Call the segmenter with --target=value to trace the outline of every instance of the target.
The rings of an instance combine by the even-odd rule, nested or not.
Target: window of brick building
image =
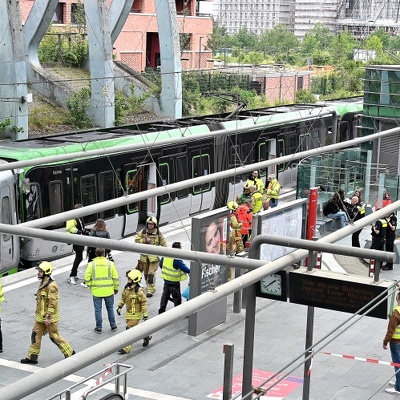
[[[52,19],[52,22],[58,24],[63,24],[65,23],[64,18],[64,11],[65,3],[58,3]]]
[[[141,13],[142,11],[142,1],[144,0],[134,0],[131,10],[132,13]]]

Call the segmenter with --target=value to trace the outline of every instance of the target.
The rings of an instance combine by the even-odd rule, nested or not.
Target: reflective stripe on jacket
[[[105,257],[101,256],[94,259],[88,264],[85,275],[85,284],[89,287],[91,291],[93,296],[98,297],[107,297],[113,295],[114,291],[118,291],[119,285],[118,273],[115,266],[114,262],[110,261]]]
[[[125,319],[130,320],[138,320],[148,316],[148,304],[146,295],[144,291],[140,286],[136,285],[132,287],[126,285],[124,290],[121,296],[121,299],[118,304],[118,308],[122,308],[125,303],[126,305],[126,312]]]
[[[397,326],[392,337],[393,339],[400,340],[400,325],[397,325]],[[397,312],[400,314],[400,306],[398,306],[393,309],[398,311]]]
[[[53,281],[47,276],[45,276],[40,285],[36,294],[36,307],[35,318],[37,322],[43,322],[47,319],[47,315],[50,315],[51,322],[59,322],[59,305],[58,288],[57,283]]]
[[[187,274],[180,270],[173,267],[174,259],[172,258],[164,257],[162,267],[162,271],[161,275],[162,279],[172,282],[176,282],[183,281],[187,279]]]

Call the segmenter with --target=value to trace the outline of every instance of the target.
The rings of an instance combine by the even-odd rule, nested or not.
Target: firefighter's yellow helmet
[[[238,204],[234,201],[229,201],[227,205],[229,210],[235,211],[238,207]]]
[[[51,275],[53,269],[51,263],[47,261],[42,261],[37,267],[37,269],[39,269],[43,271],[45,275]]]
[[[152,224],[157,225],[157,219],[155,217],[151,216],[152,217],[148,217],[146,221],[146,226],[149,223],[154,223]]]
[[[135,283],[139,282],[140,281],[142,276],[140,271],[136,269],[133,269],[127,273],[127,277],[133,281]]]

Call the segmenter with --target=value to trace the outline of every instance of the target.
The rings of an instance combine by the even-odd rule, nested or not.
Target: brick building
[[[134,0],[131,11],[123,28],[114,45],[114,55],[117,60],[121,61],[136,71],[141,72],[148,68],[155,68],[159,65],[160,51],[158,36],[158,27],[154,0]],[[199,69],[211,67],[209,60],[212,52],[206,49],[207,38],[212,32],[212,19],[210,15],[202,14],[198,11],[202,2],[194,0],[175,0],[178,19],[178,23],[182,53],[182,69]],[[53,25],[74,24],[74,14],[76,10],[76,0],[65,0],[59,2],[53,18]],[[20,5],[23,23],[26,19],[34,2],[34,0],[20,0]]]

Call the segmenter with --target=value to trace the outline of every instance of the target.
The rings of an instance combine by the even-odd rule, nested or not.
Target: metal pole
[[[305,349],[310,348],[313,342],[314,313],[314,306],[308,306],[307,309],[306,335],[305,340]],[[310,375],[309,370],[311,366],[311,358],[307,359],[307,357],[312,353],[311,349],[305,354],[304,373],[303,396],[303,400],[308,400],[310,391]],[[309,250],[309,261],[307,269],[310,273],[313,270],[316,264],[316,252]],[[318,239],[315,237],[311,240],[315,241]]]
[[[365,204],[370,204],[370,193],[371,175],[372,155],[372,150],[368,150],[367,153],[366,171],[365,174],[365,183],[364,200]]]
[[[234,293],[233,306],[233,312],[236,313],[241,313],[242,305],[242,291],[238,291]],[[240,277],[243,273],[243,270],[238,268],[235,268],[235,278],[236,278]]]
[[[223,350],[225,355],[224,360],[224,373],[223,394],[223,400],[230,400],[232,396],[232,391],[233,369],[234,346],[234,345],[230,343],[224,345]]]

